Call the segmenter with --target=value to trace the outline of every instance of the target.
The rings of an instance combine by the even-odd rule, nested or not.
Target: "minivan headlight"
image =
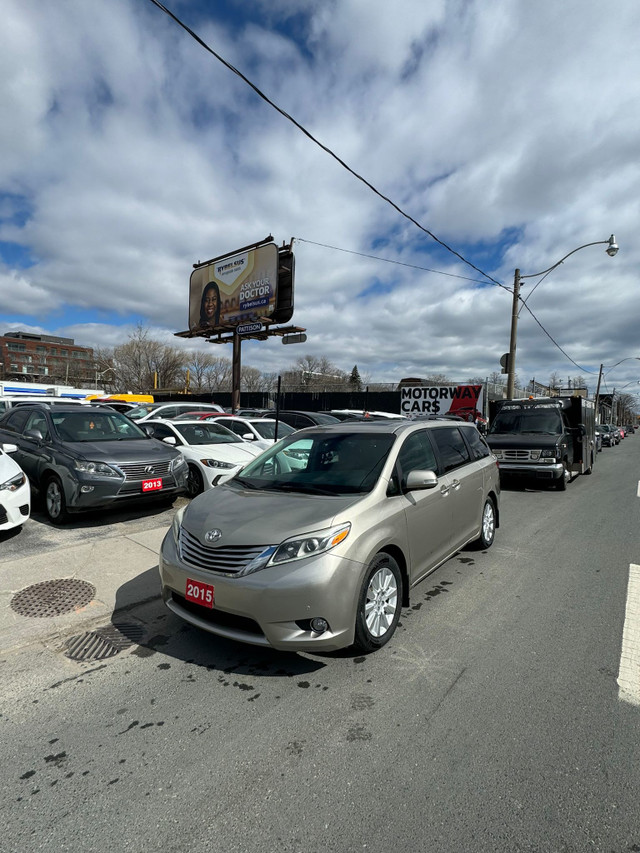
[[[245,567],[243,574],[254,572],[267,567],[297,560],[327,552],[341,543],[348,537],[351,527],[350,522],[328,529],[312,532],[301,537],[294,537],[286,540],[277,546],[271,546],[266,549]]]
[[[121,478],[122,474],[115,469],[105,463],[82,460],[75,460],[74,465],[76,470],[91,475],[103,476],[117,478]]]
[[[180,507],[176,512],[173,519],[171,527],[171,531],[173,538],[174,542],[177,546],[179,542],[180,529],[182,524],[183,517],[186,507]]]

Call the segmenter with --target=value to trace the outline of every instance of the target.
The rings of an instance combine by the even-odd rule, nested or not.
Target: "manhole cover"
[[[67,641],[65,649],[65,656],[75,661],[92,661],[101,660],[115,656],[121,651],[142,640],[145,631],[141,626],[133,624],[119,624],[106,626],[84,634],[74,637]]]
[[[20,615],[33,618],[51,617],[67,613],[85,606],[94,598],[96,590],[94,586],[86,581],[70,578],[45,581],[29,586],[14,595],[10,603],[11,608]]]

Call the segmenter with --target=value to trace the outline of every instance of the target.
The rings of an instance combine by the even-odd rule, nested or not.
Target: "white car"
[[[201,412],[210,410],[213,414],[223,412],[222,408],[216,404],[209,404],[193,402],[171,401],[162,403],[142,403],[134,408],[130,409],[125,415],[139,424],[157,419],[173,419],[180,415],[195,411]]]
[[[18,450],[15,444],[0,444],[0,531],[8,530],[21,526],[30,516],[31,497],[30,486],[28,479],[20,467],[8,454]]]
[[[147,420],[142,426],[150,435],[175,447],[182,453],[189,465],[187,488],[187,495],[192,498],[207,488],[215,487],[223,476],[225,480],[233,476],[249,462],[262,453],[263,449],[243,440],[220,424],[200,419],[179,421]]]
[[[271,418],[250,418],[235,416],[228,416],[218,417],[213,414],[202,419],[206,421],[219,423],[256,447],[263,449],[267,449],[275,443],[275,432],[276,420]],[[294,428],[281,421],[278,424],[278,440],[294,432]]]

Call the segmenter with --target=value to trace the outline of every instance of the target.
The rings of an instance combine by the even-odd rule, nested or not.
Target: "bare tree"
[[[155,388],[182,388],[186,358],[185,353],[177,348],[168,346],[151,339],[147,331],[139,324],[133,333],[129,335],[129,341],[125,344],[115,347],[113,355],[119,382],[124,387],[133,392],[146,392]]]

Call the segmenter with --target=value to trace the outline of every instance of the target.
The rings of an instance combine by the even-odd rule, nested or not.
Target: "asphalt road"
[[[640,433],[599,454],[594,474],[578,478],[563,492],[510,489],[502,492],[502,527],[488,552],[461,552],[419,586],[392,642],[375,655],[298,655],[258,650],[203,635],[152,602],[127,615],[144,633],[138,644],[105,661],[80,664],[51,649],[30,649],[2,660],[1,700],[2,766],[0,809],[3,851],[136,851],[248,853],[342,853],[346,851],[456,853],[535,851],[626,853],[640,848],[640,708],[619,698],[617,681],[630,565],[640,563],[638,532]]]

